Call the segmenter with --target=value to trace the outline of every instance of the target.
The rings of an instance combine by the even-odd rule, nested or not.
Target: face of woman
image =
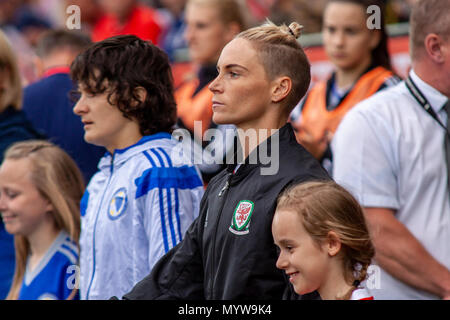
[[[245,129],[254,128],[252,129],[263,128],[262,123],[267,115],[270,108],[272,84],[268,79],[264,68],[260,61],[257,52],[248,40],[237,38],[226,45],[221,54],[217,64],[219,74],[215,80],[210,84],[209,88],[213,93],[213,121],[217,124],[233,124],[240,128]]]
[[[370,63],[371,56],[371,52],[378,44],[380,40],[380,33],[376,30],[371,30],[367,28],[366,21],[367,17],[362,6],[352,3],[344,3],[331,2],[326,8],[324,13],[323,34],[323,38],[325,50],[331,62],[338,68],[345,70],[350,70],[355,68],[364,63]]]
[[[185,16],[187,27],[186,26],[185,37],[188,44],[190,57],[192,61],[201,64],[214,64],[216,63],[222,49],[234,36],[239,31],[230,26],[226,26],[222,21],[219,14],[215,8],[207,6],[194,4],[187,5]]]

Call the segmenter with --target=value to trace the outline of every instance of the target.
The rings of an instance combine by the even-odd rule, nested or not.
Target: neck
[[[31,234],[27,235],[27,238],[30,244],[31,256],[35,259],[42,257],[47,251],[53,242],[56,238],[60,230],[56,228],[54,221],[50,213],[46,213],[46,217],[44,222],[40,224],[38,228],[34,230]]]
[[[342,263],[337,264],[333,263],[330,266],[330,272],[328,272],[327,277],[318,290],[320,295],[323,300],[335,300],[339,297],[344,296],[352,287],[345,281],[344,274],[344,269]]]
[[[54,67],[65,66],[70,66],[72,62],[74,59],[74,54],[72,53],[63,52],[55,54],[54,54],[47,58],[43,60],[43,65],[44,69],[49,69]]]
[[[237,124],[237,129],[239,141],[243,152],[244,159],[246,159],[251,152],[260,144],[267,139],[279,129],[284,126],[287,122],[289,116],[277,114],[268,114],[262,119],[258,119],[255,121],[247,122],[244,124]],[[282,106],[275,106],[275,108],[279,108]]]
[[[41,68],[38,67],[39,76],[41,76],[48,70],[57,67],[70,66],[75,57],[76,56],[72,53],[66,52],[58,52],[60,53],[53,54],[50,56],[42,60]]]
[[[412,68],[419,78],[431,86],[450,99],[450,92],[448,74],[442,71],[441,67],[425,59],[421,59],[420,61],[413,61]]]
[[[134,123],[128,127],[123,129],[120,133],[120,136],[116,137],[115,136],[114,142],[104,147],[112,154],[114,154],[114,151],[118,149],[122,149],[126,148],[135,144],[143,137],[138,127],[134,125],[132,125],[136,123]]]
[[[370,66],[371,62],[371,57],[369,56],[364,62],[360,64],[353,68],[345,69],[340,68],[336,69],[336,76],[335,78],[337,87],[342,89],[345,88],[349,87],[354,84],[368,67]]]

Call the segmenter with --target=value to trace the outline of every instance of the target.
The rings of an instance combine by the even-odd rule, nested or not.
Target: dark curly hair
[[[156,46],[133,35],[122,35],[109,38],[100,42],[95,43],[77,57],[71,65],[71,76],[73,80],[81,84],[89,94],[100,94],[107,92],[108,102],[118,108],[126,118],[138,121],[141,135],[149,135],[159,132],[171,132],[176,121],[176,105],[174,97],[173,79],[167,55]],[[147,94],[144,101],[140,101],[135,89],[139,87],[145,88]]]

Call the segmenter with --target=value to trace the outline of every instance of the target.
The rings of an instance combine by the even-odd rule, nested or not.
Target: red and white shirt
[[[366,288],[364,287],[358,287],[358,288],[354,290],[350,298],[350,300],[374,300],[374,297],[370,295]]]

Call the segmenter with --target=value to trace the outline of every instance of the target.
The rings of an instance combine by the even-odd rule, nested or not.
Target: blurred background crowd
[[[160,46],[168,53],[172,63],[183,65],[174,69],[176,84],[182,79],[182,75],[189,69],[184,63],[190,60],[185,33],[186,26],[185,13],[186,0],[26,0],[0,0],[0,27],[10,40],[18,57],[23,84],[27,85],[37,80],[39,76],[34,63],[35,51],[39,38],[46,30],[53,29],[66,28],[66,23],[72,13],[67,11],[68,6],[75,5],[80,8],[81,31],[91,36],[93,41],[101,40],[115,34],[128,33],[133,33],[143,38],[147,38]],[[248,27],[259,24],[268,18],[277,24],[298,21],[304,26],[303,34],[311,34],[320,33],[322,26],[322,18],[326,0],[239,0]],[[400,24],[408,20],[411,5],[415,0],[385,0],[385,8],[386,24],[391,25]],[[304,47],[321,45],[321,36],[304,37],[301,41],[305,41]],[[326,65],[313,70],[313,77],[323,77],[331,70]],[[311,50],[310,59],[314,64],[314,60],[323,60],[321,54]],[[397,70],[399,74],[403,74],[404,70]]]

